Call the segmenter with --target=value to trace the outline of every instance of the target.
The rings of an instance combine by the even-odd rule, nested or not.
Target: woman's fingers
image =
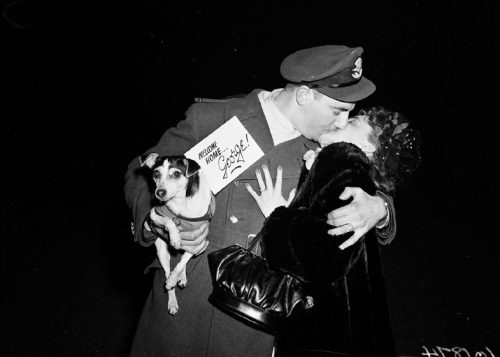
[[[266,190],[273,190],[281,193],[282,185],[282,167],[278,165],[276,177],[276,181],[273,186],[273,183],[269,169],[267,165],[263,163],[262,170],[264,174],[264,178],[262,178],[262,174],[260,169],[256,169],[256,175],[259,186],[260,191],[262,192]]]
[[[277,169],[276,179],[275,186],[275,191],[279,193],[281,193],[282,187],[282,171],[283,171],[281,166],[278,166]]]
[[[255,200],[265,217],[268,217],[273,210],[281,206],[287,206],[293,199],[295,194],[295,190],[292,190],[289,195],[288,200],[284,198],[282,194],[283,168],[280,166],[277,167],[276,179],[274,184],[268,167],[265,163],[261,168],[256,169],[255,172],[259,187],[260,192],[256,192],[250,184],[246,183],[245,185],[247,190]],[[264,179],[262,176],[262,171],[264,174]]]
[[[259,188],[261,192],[265,190],[266,188],[266,187],[263,180],[260,169],[256,169],[256,175],[259,186]]]
[[[293,188],[289,194],[289,197],[287,201],[286,207],[288,207],[293,199],[294,199],[296,193],[296,189],[294,187],[294,190]]]
[[[273,185],[270,173],[267,165],[263,164],[262,167],[264,174],[265,178],[266,188],[271,190],[273,189]]]
[[[248,191],[256,201],[258,201],[260,197],[251,186],[251,185],[247,183],[246,185],[245,185]]]

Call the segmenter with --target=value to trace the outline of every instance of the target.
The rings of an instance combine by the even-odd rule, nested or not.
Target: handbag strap
[[[249,241],[247,249],[250,251],[253,251],[254,249],[261,240],[262,239],[262,235],[261,230],[256,236]]]

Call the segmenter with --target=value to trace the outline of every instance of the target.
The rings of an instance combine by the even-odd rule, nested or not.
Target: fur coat
[[[345,187],[360,187],[372,195],[377,190],[372,178],[373,166],[361,150],[352,144],[338,143],[327,146],[320,152],[309,173],[303,173],[296,197],[288,208],[282,207],[275,210],[265,222],[262,232],[262,251],[271,268],[285,270],[303,281],[307,292],[314,298],[314,307],[291,322],[286,331],[278,336],[280,349],[277,356],[319,355],[316,351],[326,351],[344,356],[394,356],[393,343],[389,324],[383,278],[378,247],[375,236],[371,232],[354,244],[342,251],[337,247],[353,233],[332,237],[327,232],[330,227],[326,222],[326,214],[336,208],[343,206],[347,203],[338,198]],[[348,283],[348,276],[353,279]]]

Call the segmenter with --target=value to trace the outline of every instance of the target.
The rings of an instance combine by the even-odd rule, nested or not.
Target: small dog
[[[150,153],[140,165],[146,166],[153,171],[152,176],[156,186],[154,195],[162,204],[153,208],[150,214],[151,221],[168,231],[170,245],[177,250],[181,249],[181,241],[178,226],[182,227],[183,231],[196,229],[204,222],[210,220],[215,210],[215,200],[204,175],[200,170],[200,166],[194,161],[182,156],[161,156],[156,153]],[[165,286],[168,292],[168,311],[171,315],[175,315],[179,309],[174,289],[177,285],[182,288],[187,285],[186,268],[187,262],[192,258],[193,254],[184,251],[179,262],[171,272],[170,267],[170,254],[165,240],[158,238],[155,242],[158,258],[167,278]],[[207,241],[203,250],[208,244]]]

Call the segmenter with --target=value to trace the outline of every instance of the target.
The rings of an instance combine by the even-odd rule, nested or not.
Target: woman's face
[[[373,129],[368,122],[368,118],[365,116],[356,116],[349,119],[345,128],[344,129],[332,131],[321,135],[318,139],[319,144],[323,147],[332,143],[345,142],[353,144],[359,147],[368,157],[372,157],[376,149],[374,145],[370,143],[369,138],[373,133]]]

